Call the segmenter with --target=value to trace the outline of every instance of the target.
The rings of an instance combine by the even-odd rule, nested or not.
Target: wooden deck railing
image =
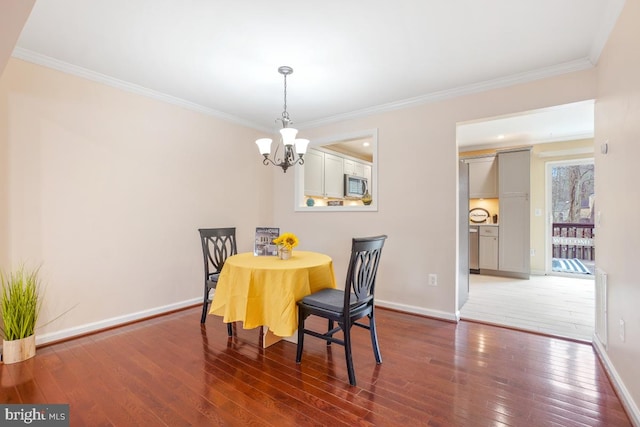
[[[576,258],[582,260],[591,261],[595,260],[595,250],[593,237],[594,235],[594,225],[581,223],[553,223],[552,245],[554,258]]]

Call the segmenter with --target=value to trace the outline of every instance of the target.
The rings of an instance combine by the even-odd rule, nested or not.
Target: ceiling
[[[592,67],[595,63],[625,0],[453,0],[364,0],[308,2],[289,0],[37,0],[15,48],[13,56],[184,106],[268,132],[276,131],[283,106],[283,77],[276,71],[281,64],[293,67],[294,73],[287,78],[289,115],[300,129],[339,120],[433,101]],[[496,134],[524,133],[506,125],[511,121],[502,119],[497,128],[477,123],[462,124],[459,145],[487,144]],[[585,133],[585,124],[576,119],[576,130],[534,129],[532,123],[546,115],[537,112],[528,122],[534,138],[542,139],[550,133]],[[558,107],[553,113],[568,116],[573,109]],[[584,116],[585,105],[576,114]]]
[[[511,147],[521,145],[532,145],[553,142],[592,138],[594,134],[594,101],[590,100],[543,109],[518,113],[502,117],[484,119],[471,122],[458,124],[456,135],[459,151]]]

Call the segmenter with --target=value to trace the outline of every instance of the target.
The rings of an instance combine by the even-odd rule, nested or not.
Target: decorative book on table
[[[272,256],[278,256],[278,247],[272,242],[280,235],[280,229],[276,227],[257,227],[255,235],[254,251],[254,255],[259,256],[267,255]]]

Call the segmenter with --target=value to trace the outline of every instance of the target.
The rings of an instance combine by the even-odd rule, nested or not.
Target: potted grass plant
[[[1,288],[0,303],[3,324],[2,328],[3,340],[2,359],[5,364],[14,363],[29,359],[35,355],[35,327],[41,307],[39,269],[29,270],[22,266],[12,273],[0,273]]]

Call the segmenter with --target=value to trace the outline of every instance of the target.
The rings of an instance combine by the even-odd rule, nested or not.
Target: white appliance
[[[362,198],[368,190],[368,182],[367,178],[352,175],[344,174],[344,196],[347,197],[358,198]]]

